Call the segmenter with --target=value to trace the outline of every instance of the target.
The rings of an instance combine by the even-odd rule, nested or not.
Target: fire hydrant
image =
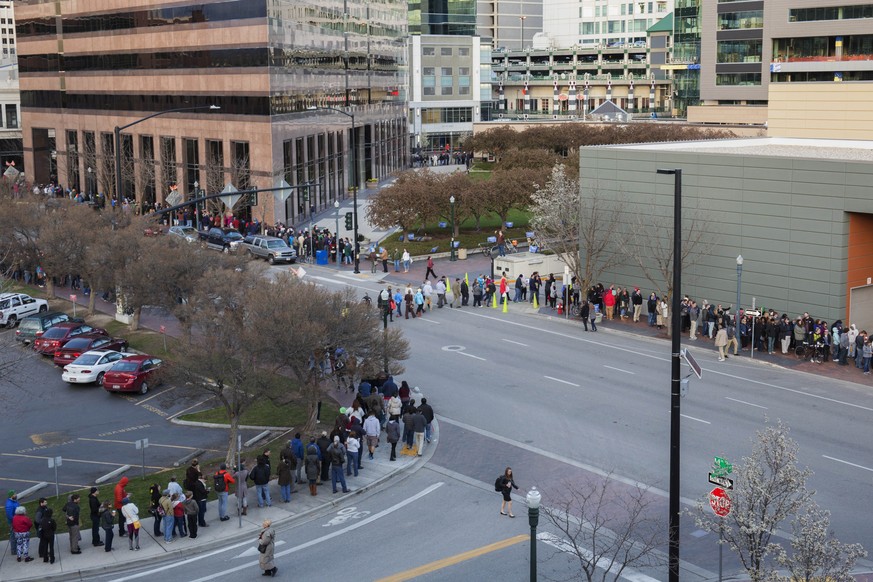
[[[563,313],[563,302],[559,301],[557,304],[557,313],[558,315],[562,315]]]

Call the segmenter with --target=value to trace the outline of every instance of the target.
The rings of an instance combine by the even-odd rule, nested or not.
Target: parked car
[[[160,384],[161,379],[158,373],[163,365],[163,361],[150,355],[132,355],[119,360],[103,375],[102,385],[107,392],[138,392],[145,395],[152,384]]]
[[[236,230],[232,228],[225,228],[213,227],[207,231],[199,233],[200,239],[203,245],[208,248],[225,252],[235,252],[243,241],[242,235]]]
[[[82,354],[64,367],[62,378],[65,382],[78,384],[91,383],[101,384],[105,373],[117,362],[123,358],[135,355],[111,350],[93,350]]]
[[[14,327],[23,319],[28,316],[33,314],[47,312],[48,308],[48,304],[46,300],[40,299],[36,299],[28,295],[20,293],[4,293],[0,295],[0,325],[10,328]]]
[[[195,228],[187,226],[171,226],[168,230],[168,234],[181,238],[190,243],[195,242],[199,239],[199,233]]]
[[[75,337],[66,342],[62,347],[55,351],[53,360],[55,364],[62,367],[70,363],[84,353],[96,350],[102,350],[125,351],[128,346],[128,342],[121,338],[115,338],[99,333],[86,333]]]
[[[284,262],[295,263],[297,258],[296,251],[292,248],[282,239],[277,237],[261,235],[250,235],[244,238],[243,245],[253,257],[264,258],[271,264],[278,262]]]
[[[55,325],[72,320],[67,313],[59,312],[49,312],[45,311],[22,319],[16,332],[15,340],[21,342],[28,344],[44,334],[43,332]],[[81,322],[81,319],[74,320]]]
[[[66,321],[53,326],[46,330],[41,336],[34,340],[33,345],[33,349],[43,355],[53,355],[57,350],[61,348],[70,340],[80,335],[84,334],[95,333],[104,335],[108,335],[104,329],[100,328],[95,328],[82,322]]]

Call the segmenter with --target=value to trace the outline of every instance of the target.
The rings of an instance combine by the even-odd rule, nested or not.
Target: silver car
[[[195,228],[188,226],[171,226],[168,230],[168,234],[183,238],[186,242],[191,243],[195,242],[199,240],[199,233]]]

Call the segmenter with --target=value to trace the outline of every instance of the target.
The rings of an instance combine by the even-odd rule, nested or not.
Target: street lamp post
[[[198,231],[200,230],[200,220],[199,203],[194,205],[195,224]],[[199,197],[199,183],[196,179],[193,184],[194,188],[194,198]]]
[[[115,152],[115,180],[116,190],[115,195],[116,199],[120,199],[122,187],[121,164],[121,131],[158,116],[172,113],[205,109],[214,110],[218,110],[221,108],[216,105],[210,105],[206,106],[201,106],[177,108],[161,111],[147,116],[122,126],[117,126],[114,128]]]
[[[524,50],[524,39],[525,21],[527,17],[528,16],[520,16],[521,28],[521,38],[520,42],[521,50]]]
[[[530,552],[530,582],[536,582],[537,578],[536,532],[539,519],[539,507],[541,500],[541,495],[535,486],[527,494],[526,499],[528,507],[529,523],[531,529]]]
[[[355,115],[341,109],[325,106],[318,107],[313,106],[308,108],[310,110],[328,110],[340,113],[350,118],[352,127],[350,145],[352,152],[351,163],[353,167],[352,173],[353,205],[353,234],[354,274],[360,274],[359,263],[358,220],[358,207],[357,196],[359,184],[357,142]]]
[[[680,349],[681,321],[680,314],[681,278],[681,196],[682,188],[681,183],[682,169],[657,169],[658,174],[674,175],[674,200],[673,267],[671,338],[671,395],[670,440],[669,509],[669,546],[668,551],[669,569],[668,582],[679,582],[680,486],[680,423],[681,419],[680,408],[681,401],[680,386]]]
[[[339,218],[339,212],[340,204],[338,200],[335,200],[334,204],[335,212],[335,223],[334,242],[336,250],[336,263],[338,267],[340,263],[340,259],[339,246],[338,244],[339,240],[338,234],[339,230],[338,224]]]
[[[88,176],[87,193],[89,198],[93,203],[93,169],[89,166],[87,169]]]
[[[735,317],[735,335],[741,344],[740,327],[741,296],[741,284],[742,268],[744,260],[741,254],[736,258],[737,270],[737,299]]]
[[[452,262],[456,261],[455,240],[455,198],[453,194],[450,198],[451,214],[451,237],[450,260]]]

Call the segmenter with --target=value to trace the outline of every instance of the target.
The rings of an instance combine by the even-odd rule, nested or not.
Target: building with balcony
[[[630,1],[624,0],[543,0],[543,31],[549,34],[557,47],[570,47],[578,45],[582,47],[609,46],[618,46],[623,44],[646,43],[646,30],[673,11],[673,0]]]
[[[288,198],[260,193],[257,208],[234,207],[235,213],[254,215],[264,221],[300,222],[313,208],[320,209],[345,196],[350,186],[409,165],[406,123],[407,55],[407,5],[386,0],[348,0],[326,4],[293,0],[210,0],[187,3],[167,0],[80,2],[69,0],[19,0],[16,7],[25,163],[38,183],[56,180],[64,187],[135,199],[138,203],[164,201],[175,185],[186,198],[201,190],[217,194],[228,182],[239,189],[272,187],[283,179],[293,187],[310,184],[308,200],[304,188],[293,188]],[[115,192],[115,149],[120,151],[122,192]],[[120,143],[115,143],[114,128],[135,124],[121,133]],[[187,109],[141,121],[143,117],[173,109]]]
[[[531,46],[533,37],[544,30],[544,0],[477,0],[477,33],[483,38],[483,42],[488,41],[493,49],[520,50]]]

